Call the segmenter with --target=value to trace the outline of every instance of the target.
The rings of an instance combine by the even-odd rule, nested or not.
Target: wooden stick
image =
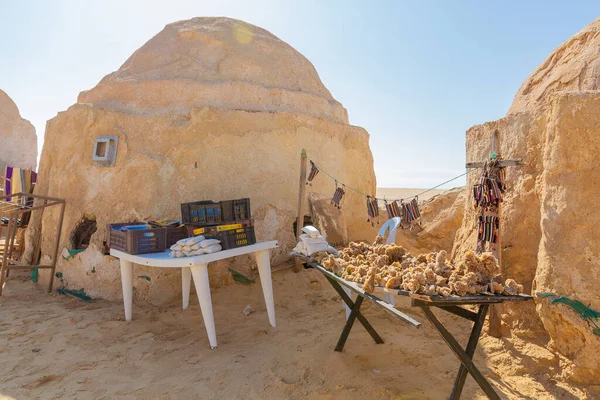
[[[307,164],[308,160],[306,153],[306,149],[303,148],[301,154],[300,171],[299,188],[298,211],[297,223],[296,232],[296,237],[297,241],[300,241],[300,235],[301,235],[304,222],[306,195]],[[299,272],[301,269],[302,262],[300,258],[296,258],[296,263],[294,268],[294,272]]]
[[[501,160],[498,162],[498,166],[502,167],[511,166],[515,166],[522,165],[522,159],[516,159],[514,160]],[[475,168],[481,168],[484,166],[484,162],[467,162],[466,164],[466,168],[468,169]]]
[[[48,289],[48,293],[52,293],[53,281],[57,262],[58,252],[60,244],[61,234],[64,217],[65,209],[65,204],[64,201],[61,205],[60,216],[59,223],[57,229],[57,234],[53,257],[51,267],[51,275],[49,279]]]
[[[4,251],[2,259],[2,263],[0,269],[0,296],[2,296],[3,287],[6,279],[6,272],[8,271],[9,257],[11,250],[9,242],[9,239],[13,233],[13,219],[16,224],[16,215],[9,217],[8,230],[5,243]]]
[[[491,306],[489,312],[489,323],[487,333],[491,336],[498,338],[502,337],[501,330],[501,319],[500,315],[501,313],[500,304],[495,306]],[[502,252],[501,233],[502,229],[501,216],[501,201],[497,207],[497,216],[499,221],[497,235],[497,241],[495,249],[491,252],[498,259],[499,271],[502,275]],[[492,153],[497,153],[499,157],[500,146],[498,130],[495,130],[492,136],[492,144],[491,142]]]

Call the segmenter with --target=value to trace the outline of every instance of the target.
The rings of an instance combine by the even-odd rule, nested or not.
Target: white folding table
[[[120,259],[120,263],[123,297],[126,321],[132,321],[133,283],[133,263],[148,266],[166,268],[181,268],[182,277],[183,310],[188,309],[192,275],[194,281],[210,345],[213,349],[217,347],[217,343],[208,274],[208,263],[246,254],[253,254],[256,260],[270,325],[276,327],[274,304],[269,254],[269,250],[277,247],[277,241],[267,241],[237,248],[198,256],[178,258],[171,258],[167,252],[133,255],[114,249],[110,249],[110,255]]]

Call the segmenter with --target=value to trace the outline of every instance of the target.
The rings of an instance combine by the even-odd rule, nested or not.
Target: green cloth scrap
[[[234,270],[230,268],[228,268],[229,270],[232,274],[234,281],[244,285],[249,285],[256,282],[255,281],[255,280],[247,278],[247,277],[237,271]]]
[[[573,300],[566,297],[558,296],[554,294],[550,293],[536,293],[536,296],[542,298],[553,298],[550,304],[564,304],[568,306],[576,312],[580,317],[594,326],[594,328],[592,331],[596,336],[600,336],[600,328],[594,321],[600,317],[600,312],[599,312],[588,307],[579,300]]]
[[[559,297],[552,300],[551,304],[561,303],[569,306],[575,311],[584,319],[588,320],[589,319],[595,319],[597,320],[600,315],[600,313],[586,306],[581,302],[577,300],[573,300],[565,297]]]
[[[39,278],[39,272],[38,268],[35,268],[32,273],[30,278],[33,282],[37,283]]]
[[[39,278],[39,270],[40,269],[36,268],[32,271],[30,278],[33,282],[37,283]],[[40,263],[40,261],[38,261],[36,265],[39,265]]]
[[[57,293],[64,295],[71,295],[81,299],[87,302],[91,301],[93,299],[85,293],[83,288],[82,288],[75,290],[64,288],[66,287],[62,287],[58,289],[57,288]]]
[[[141,278],[147,280],[149,282],[151,282],[151,278],[147,276],[143,275],[142,276],[138,276],[138,278]]]
[[[67,251],[69,254],[68,258],[63,256],[63,259],[67,260],[67,261],[73,258],[74,258],[74,256],[84,251],[86,249],[67,249]]]

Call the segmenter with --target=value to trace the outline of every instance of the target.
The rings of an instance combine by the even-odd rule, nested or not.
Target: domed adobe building
[[[44,147],[41,158],[38,193],[66,198],[67,204],[61,248],[72,248],[73,235],[82,227],[92,234],[86,250],[72,258],[59,260],[59,269],[70,288],[81,288],[94,297],[119,298],[121,294],[118,260],[105,254],[106,224],[162,217],[180,218],[180,203],[206,199],[221,200],[250,197],[258,240],[279,240],[279,247],[272,255],[274,263],[285,260],[295,244],[294,225],[297,213],[300,154],[303,148],[329,172],[351,186],[375,193],[376,184],[368,133],[362,128],[349,125],[346,111],[324,86],[312,64],[293,48],[264,29],[229,18],[196,18],[170,24],[133,54],[119,70],[104,77],[96,87],[79,95],[78,102],[48,122]],[[137,279],[135,296],[155,303],[167,302],[180,297],[180,278],[178,272],[137,267],[135,276],[146,275],[152,280]],[[365,199],[359,196],[348,196],[342,211],[335,215],[341,235],[356,240],[367,227]],[[95,141],[103,137],[113,137],[117,152],[114,161],[99,165],[93,159]],[[216,264],[209,268],[211,283],[217,285],[229,282],[228,264]],[[335,190],[332,180],[316,178],[310,190],[329,195]],[[49,213],[42,222],[41,232],[51,232],[57,215]],[[252,259],[240,257],[234,267],[251,274]],[[310,209],[326,209],[324,200],[314,199]],[[46,257],[52,239],[43,240],[43,252]],[[39,234],[38,228],[30,231],[31,238]]]

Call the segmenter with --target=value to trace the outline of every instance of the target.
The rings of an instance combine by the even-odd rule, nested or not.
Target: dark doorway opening
[[[97,226],[96,219],[95,215],[87,215],[87,214],[82,217],[81,221],[77,224],[70,237],[70,241],[71,249],[76,250],[85,250],[89,246],[92,235],[97,231]]]
[[[313,224],[311,216],[304,216],[303,225],[302,224],[303,228],[305,226],[311,225]],[[297,221],[294,221],[293,226],[293,232],[294,236],[296,235],[297,225]]]

